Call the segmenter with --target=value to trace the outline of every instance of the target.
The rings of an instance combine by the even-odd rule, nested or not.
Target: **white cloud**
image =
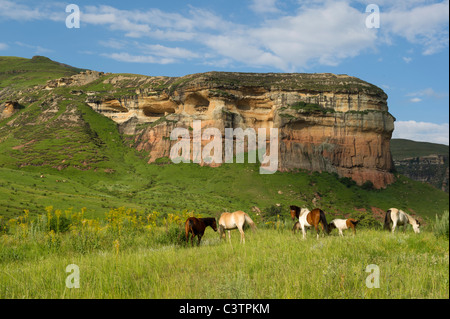
[[[447,0],[439,3],[425,4],[417,5],[413,7],[406,7],[405,2],[400,6],[389,8],[381,13],[381,30],[386,33],[403,37],[412,43],[423,45],[423,55],[429,55],[438,52],[444,47],[448,47],[449,41],[448,25],[449,23],[449,2]]]
[[[407,64],[411,62],[413,59],[409,57],[402,57],[402,58]]]
[[[111,39],[107,40],[103,40],[99,41],[99,44],[105,47],[115,49],[120,49],[124,48],[124,47],[129,44],[126,41],[114,39]]]
[[[147,34],[150,32],[150,25],[143,23],[141,23],[139,17],[140,13],[135,11],[120,10],[107,5],[102,5],[98,6],[86,6],[82,12],[80,18],[82,23],[97,25],[104,25],[109,27],[113,31],[124,31],[126,32],[125,36],[130,37],[137,38]]]
[[[416,141],[420,141],[436,143],[449,145],[449,123],[439,124],[431,123],[427,122],[405,121],[396,121],[395,124],[395,129],[393,133],[393,138],[399,138],[408,139]]]
[[[256,13],[264,13],[262,14],[269,13],[277,13],[281,10],[278,9],[276,4],[277,0],[252,0],[250,5],[249,8]]]
[[[27,48],[32,49],[34,53],[38,54],[42,54],[54,52],[54,51],[50,49],[44,48],[38,45],[33,45],[16,41],[15,44],[19,46]]]
[[[411,43],[421,45],[423,54],[433,54],[448,46],[448,0],[436,4],[421,0],[392,2],[381,0],[377,3],[381,8],[381,29],[368,29],[365,25],[366,13],[360,4],[371,2],[367,0],[343,0],[339,1],[317,0],[298,2],[297,7],[290,11],[281,11],[279,7],[286,8],[287,4],[273,0],[252,0],[247,4],[254,13],[263,14],[260,23],[249,25],[230,21],[207,9],[188,6],[188,12],[167,12],[154,8],[146,10],[123,10],[107,5],[88,5],[81,8],[81,24],[107,28],[113,32],[115,37],[124,36],[129,38],[153,40],[148,52],[134,52],[127,49],[128,57],[122,52],[115,53],[114,57],[124,60],[153,60],[166,62],[174,59],[201,59],[200,63],[207,64],[217,61],[226,62],[237,66],[241,64],[257,67],[271,67],[286,71],[300,71],[318,65],[336,66],[346,59],[352,58],[370,50],[374,51],[387,43],[394,43],[400,36]],[[66,17],[63,3],[20,4],[7,0],[0,0],[0,19],[11,19],[19,21],[45,20],[64,21]],[[101,45],[118,50],[125,50],[124,42],[115,42],[104,40]],[[173,47],[162,45],[172,41],[178,42]],[[412,62],[410,57],[402,57],[406,63]],[[161,59],[163,52],[169,55],[166,59]]]
[[[171,58],[167,58],[157,57],[149,55],[132,55],[128,53],[124,52],[120,52],[122,53],[106,53],[100,54],[103,56],[116,60],[116,61],[134,63],[149,63],[164,64],[175,63],[176,61],[177,60]]]
[[[440,99],[445,97],[448,96],[448,93],[440,93],[433,90],[435,89],[429,88],[425,88],[425,89],[414,92],[408,93],[407,96],[416,97],[431,97]]]
[[[413,97],[415,98],[411,98],[410,101],[410,102],[417,103],[422,101],[423,100],[417,97]]]
[[[8,45],[4,43],[0,43],[0,50],[5,50],[9,48],[9,46]]]
[[[141,63],[153,63],[166,64],[178,62],[183,59],[188,59],[199,58],[201,55],[186,49],[178,47],[169,47],[157,44],[146,44],[136,41],[124,41],[113,39],[106,41],[101,41],[99,42],[102,46],[115,49],[122,49],[125,47],[131,51],[138,52],[138,54],[130,54],[129,52],[111,53],[104,53],[100,55],[122,62]]]
[[[157,44],[143,44],[139,45],[142,49],[142,50],[147,52],[153,55],[158,56],[170,58],[181,58],[185,59],[198,58],[199,54],[196,53],[186,49],[178,47],[169,47]]]
[[[344,59],[356,56],[365,50],[375,47],[376,33],[364,26],[365,14],[342,2],[328,2],[324,5],[304,8],[295,15],[282,17],[275,20],[267,20],[259,27],[247,31],[251,38],[256,39],[260,48],[272,53],[290,66],[290,69],[308,68],[314,64],[331,65],[337,65]]]
[[[1,19],[10,20],[24,21],[41,20],[64,21],[66,17],[64,11],[65,5],[61,3],[41,4],[37,7],[33,8],[29,6],[24,4],[20,4],[16,2],[5,0],[0,0],[0,15]]]

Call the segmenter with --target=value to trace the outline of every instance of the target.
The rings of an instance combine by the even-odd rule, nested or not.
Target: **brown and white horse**
[[[393,234],[395,231],[395,229],[397,225],[402,225],[404,226],[403,231],[405,231],[408,223],[411,224],[415,233],[420,233],[420,225],[419,221],[403,211],[396,208],[391,208],[386,212],[384,224],[384,228],[389,230],[390,229],[390,227]],[[391,224],[392,224],[392,228],[391,228]]]
[[[297,217],[299,220],[300,226],[303,235],[303,239],[307,238],[306,237],[306,231],[305,227],[310,227],[314,226],[316,230],[317,234],[317,240],[319,237],[319,229],[318,227],[320,223],[323,232],[324,230],[327,234],[329,233],[328,229],[328,225],[326,219],[325,214],[320,208],[316,208],[310,211],[306,208],[301,208],[297,206],[293,205],[290,208],[291,217],[294,221]]]
[[[230,243],[231,243],[231,230],[237,228],[241,234],[241,238],[240,242],[245,244],[245,237],[243,228],[244,224],[248,224],[254,231],[257,227],[249,216],[249,215],[242,211],[236,211],[232,213],[226,212],[222,213],[219,220],[219,233],[221,238],[225,238],[225,230],[227,230]]]
[[[353,230],[353,234],[356,235],[356,230],[355,226],[360,222],[352,218],[347,218],[349,219],[335,219],[331,221],[328,225],[329,231],[330,232],[335,228],[337,228],[340,236],[343,236],[343,230],[349,229],[349,228]]]
[[[217,231],[216,221],[215,218],[202,218],[190,217],[186,220],[185,224],[185,228],[186,242],[190,241],[189,240],[189,236],[191,233],[191,245],[193,245],[193,240],[196,235],[198,239],[198,245],[200,245],[201,239],[203,237],[206,227],[209,226],[215,231]]]

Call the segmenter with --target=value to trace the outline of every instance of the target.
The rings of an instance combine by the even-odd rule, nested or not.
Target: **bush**
[[[370,181],[366,181],[361,187],[362,189],[367,190],[373,190],[374,188],[374,184]]]
[[[357,213],[353,213],[351,217],[359,221],[359,223],[357,227],[364,228],[376,229],[380,230],[382,227],[381,223],[375,219],[372,213],[366,212],[361,212]]]
[[[57,233],[60,232],[64,232],[68,231],[71,225],[71,221],[70,219],[63,216],[61,216],[58,218],[55,217],[50,220],[50,224],[49,226],[50,230],[52,230]]]
[[[356,186],[356,182],[352,179],[349,177],[341,177],[343,178],[339,178],[339,182],[346,186],[348,188],[353,187],[351,186]]]
[[[436,215],[435,223],[433,227],[433,231],[437,238],[438,237],[443,236],[449,239],[449,211],[445,211],[442,215],[440,219],[438,215]]]
[[[282,205],[278,206],[276,205],[272,205],[263,210],[263,215],[265,219],[270,220],[276,219],[277,217],[283,215],[283,209]]]
[[[158,244],[165,245],[180,245],[180,246],[185,244],[185,232],[183,228],[183,227],[175,225],[171,225],[163,232],[157,235],[158,236],[154,239]],[[196,237],[195,240],[197,240]]]

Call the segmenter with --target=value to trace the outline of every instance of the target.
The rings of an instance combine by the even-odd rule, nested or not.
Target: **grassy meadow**
[[[47,206],[47,212],[34,219],[25,214],[10,223],[6,234],[0,235],[0,298],[254,298],[449,298],[449,271],[448,219],[446,224],[447,234],[437,233],[435,225],[427,227],[419,234],[414,234],[411,228],[394,233],[362,226],[355,237],[348,231],[342,239],[336,231],[317,240],[314,232],[309,232],[305,241],[291,231],[292,221],[280,218],[273,222],[259,222],[257,231],[246,230],[246,244],[239,244],[239,232],[233,230],[231,245],[208,227],[200,247],[184,244],[183,222],[187,216],[192,216],[193,212],[183,211],[163,216],[157,212],[142,215],[131,209],[119,208],[107,212],[102,220],[85,218],[84,210],[77,212],[56,210]],[[371,273],[366,271],[367,265],[377,265],[380,271],[379,288],[368,288],[365,281]],[[79,288],[66,288],[66,280],[71,273],[66,271],[66,267],[72,264],[79,266]]]

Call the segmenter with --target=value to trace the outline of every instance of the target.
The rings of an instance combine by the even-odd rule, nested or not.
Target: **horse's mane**
[[[299,207],[295,205],[291,205],[290,208],[290,209],[295,211],[297,219],[299,217],[300,213],[300,207]]]
[[[415,218],[409,214],[404,211],[400,209],[397,209],[398,214],[399,213],[403,213],[408,219],[410,224],[412,225],[412,221],[413,221],[419,225],[420,227],[420,223],[419,220]],[[389,212],[393,209],[392,208],[387,211]]]
[[[291,205],[290,208],[292,210],[296,210],[294,211],[299,212],[300,211],[300,207],[299,207],[295,205]]]
[[[201,220],[207,225],[208,225],[212,224],[215,220],[215,218],[213,217],[206,217],[204,218],[198,218]]]

